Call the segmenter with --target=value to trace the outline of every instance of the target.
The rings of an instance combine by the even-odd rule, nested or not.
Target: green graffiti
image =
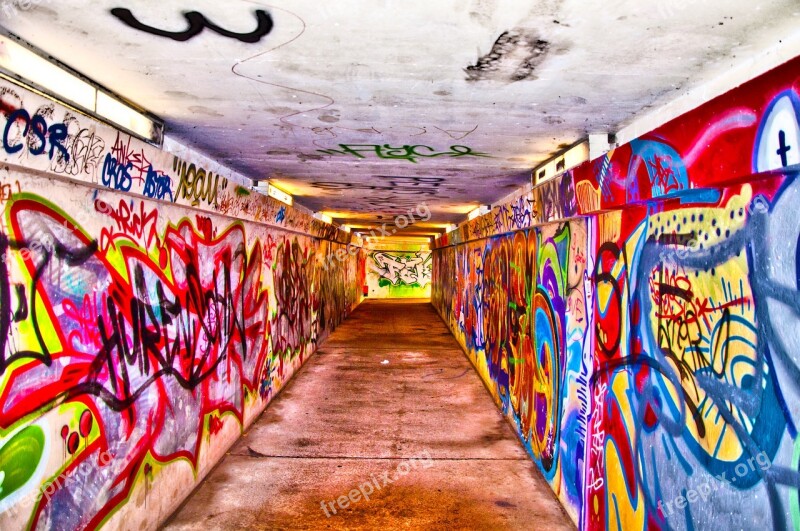
[[[429,296],[427,290],[418,284],[414,284],[412,285],[393,285],[388,287],[388,291],[386,292],[385,297],[390,298],[425,298]]]
[[[0,450],[0,501],[9,496],[24,486],[32,477],[42,457],[44,450],[45,438],[42,429],[37,426],[30,426],[23,429],[8,441]]]
[[[364,153],[376,155],[378,159],[397,160],[405,160],[412,163],[417,163],[419,158],[448,157],[452,158],[463,157],[491,157],[487,154],[475,151],[466,146],[456,145],[450,146],[449,151],[438,152],[432,147],[421,145],[405,145],[398,147],[393,147],[388,144],[381,145],[375,144],[339,144],[340,149],[316,150],[327,155],[348,155],[363,159],[367,158]]]

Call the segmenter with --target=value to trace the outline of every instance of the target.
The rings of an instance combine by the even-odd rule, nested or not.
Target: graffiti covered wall
[[[614,151],[533,192],[534,199],[546,195],[559,206],[539,209],[533,228],[497,235],[475,233],[475,222],[439,240],[434,256],[434,304],[464,347],[545,477],[581,529],[800,529],[798,413],[800,337],[800,165],[800,60],[795,60]]]
[[[581,463],[573,459],[572,451],[584,442],[589,404],[585,395],[591,364],[587,325],[592,310],[587,265],[587,229],[585,221],[577,220],[539,227],[435,251],[433,301],[480,373],[499,406],[512,421],[526,448],[574,517],[581,501]]]
[[[4,135],[0,173],[0,493],[0,529],[42,529],[153,528],[167,518],[326,337],[360,301],[366,274],[366,252],[355,247],[343,261],[328,258],[346,247],[346,236],[301,212],[250,192],[225,170],[192,153],[166,154],[12,85],[2,86]]]
[[[431,297],[431,288],[432,256],[430,251],[390,251],[373,249],[368,251],[368,269],[367,277],[368,297],[373,298],[422,298],[427,299]]]

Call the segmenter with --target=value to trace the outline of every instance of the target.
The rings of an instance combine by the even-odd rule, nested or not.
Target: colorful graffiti
[[[513,421],[530,454],[581,529],[635,529],[800,528],[798,414],[800,286],[800,82],[797,59],[556,180],[534,188],[533,196],[542,207],[534,227],[509,234],[488,231],[489,238],[476,238],[475,225],[440,239],[434,254],[433,302],[463,345],[502,408]]]
[[[345,244],[353,240],[352,235],[314,218],[309,213],[290,207],[263,194],[250,191],[251,181],[170,139],[170,152],[162,150],[87,117],[8,81],[0,81],[0,127],[2,131],[2,145],[0,159],[5,165],[60,175],[105,189],[129,193],[160,201],[197,208],[206,212],[227,215],[240,219],[290,229],[296,232]],[[10,191],[13,179],[0,192],[0,199]]]
[[[431,294],[432,266],[432,254],[428,251],[419,251],[415,252],[405,251],[371,251],[369,257],[369,262],[367,281],[369,296],[373,298],[430,298]]]
[[[571,455],[562,456],[566,449],[582,443],[587,426],[588,404],[586,393],[591,365],[587,356],[586,329],[592,307],[588,305],[587,236],[585,222],[576,221],[529,230],[435,251],[433,300],[474,362],[501,408],[514,423],[526,447],[566,505],[579,508],[583,470]]]
[[[4,202],[0,239],[0,517],[2,529],[93,529],[120,524],[129,501],[140,497],[154,509],[135,516],[154,528],[207,471],[316,348],[360,300],[366,257],[362,250],[322,269],[323,257],[344,245],[213,215],[205,216],[184,208],[12,170],[0,176],[10,191]],[[177,494],[162,501],[147,495],[162,487]],[[188,466],[189,476],[167,472]],[[64,198],[68,211],[49,198]]]

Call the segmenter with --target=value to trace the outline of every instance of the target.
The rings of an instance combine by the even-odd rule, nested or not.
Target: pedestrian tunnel
[[[41,0],[0,5],[0,530],[389,529],[800,529],[798,413],[800,284],[800,38],[797,6],[782,0],[759,5],[733,0],[667,6],[657,2],[469,2],[459,5],[283,2],[74,2],[58,5]]]

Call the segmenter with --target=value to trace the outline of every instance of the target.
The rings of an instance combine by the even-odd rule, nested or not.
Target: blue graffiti
[[[52,160],[56,149],[64,156],[64,161],[69,162],[70,156],[63,143],[67,139],[68,133],[67,126],[63,123],[48,125],[44,117],[38,114],[31,117],[26,109],[18,109],[10,114],[7,118],[2,140],[4,150],[9,154],[14,154],[23,150],[24,146],[23,139],[27,139],[27,147],[30,154],[36,156],[42,155],[46,151],[49,143],[48,158]],[[22,137],[13,143],[9,137],[14,124],[21,120],[23,122]]]
[[[102,184],[115,190],[126,191],[130,191],[133,182],[130,173],[134,165],[130,162],[123,166],[119,161],[109,153],[106,156],[103,167],[102,178]]]
[[[154,199],[163,200],[174,201],[171,187],[172,183],[171,177],[156,170],[150,165],[148,168],[143,193],[147,197]]]
[[[650,183],[650,197],[655,198],[669,196],[688,189],[689,185],[688,173],[684,162],[675,149],[661,142],[651,141],[633,140],[630,144],[633,151],[633,156],[628,172],[629,176],[634,177],[638,175],[640,166],[644,164]],[[630,201],[641,199],[638,188],[638,183],[635,177],[628,187]]]

